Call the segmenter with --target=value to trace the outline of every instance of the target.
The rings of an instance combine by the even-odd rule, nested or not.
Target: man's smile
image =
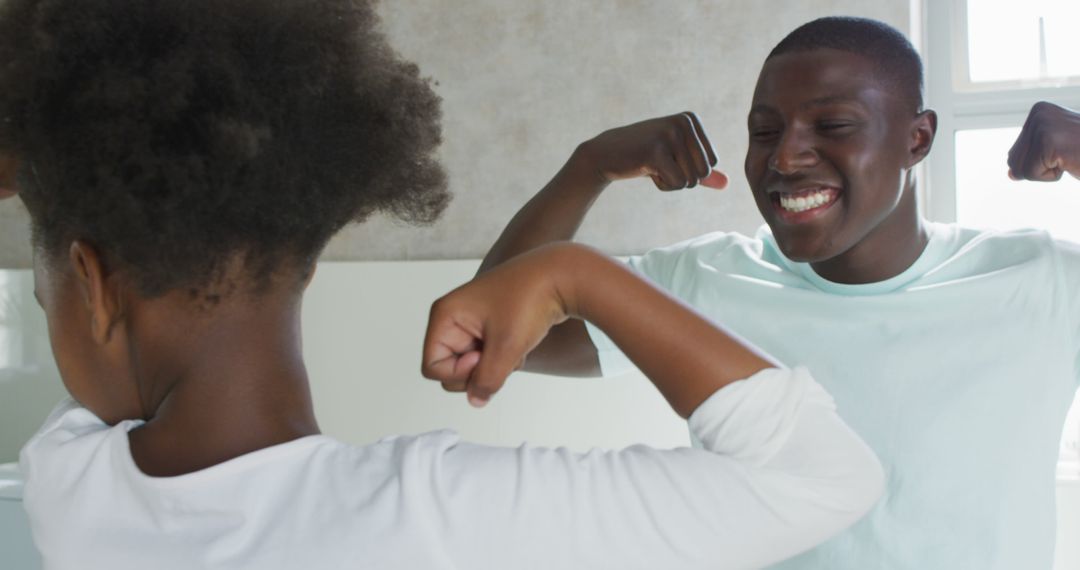
[[[808,222],[822,215],[840,200],[842,194],[841,190],[834,186],[820,185],[810,185],[795,189],[769,189],[769,195],[774,211],[779,219],[786,223],[795,224]]]

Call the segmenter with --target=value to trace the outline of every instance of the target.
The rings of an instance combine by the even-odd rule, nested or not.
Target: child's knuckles
[[[511,363],[501,361],[497,362],[490,362],[483,369],[479,369],[470,381],[468,386],[470,394],[489,397],[496,392],[499,391],[504,384],[507,377],[512,371]]]
[[[429,379],[438,379],[439,372],[442,361],[437,359],[434,349],[434,345],[426,340],[422,355],[421,370],[422,376]]]
[[[450,302],[447,295],[440,298],[433,302],[429,311],[429,322],[437,324],[442,322],[446,317],[448,315]]]
[[[474,379],[468,386],[468,390],[471,395],[483,400],[489,400],[502,389],[508,376],[513,371],[507,366],[493,370],[489,370],[487,374],[482,377]]]
[[[477,387],[470,387],[468,394],[473,398],[477,400],[485,402],[491,399],[494,393],[493,391],[487,390]]]
[[[452,393],[460,393],[466,391],[466,383],[462,381],[452,380],[444,380],[441,384],[444,391]]]
[[[443,382],[453,377],[453,364],[448,358],[434,363],[425,363],[422,367],[422,375],[427,379]]]

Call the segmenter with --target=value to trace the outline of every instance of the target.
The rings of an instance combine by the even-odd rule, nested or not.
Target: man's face
[[[874,77],[874,62],[857,54],[830,49],[782,54],[767,61],[761,71],[748,120],[749,146],[744,168],[758,207],[770,227],[783,254],[796,261],[817,262],[829,260],[850,250],[893,216],[901,215],[896,209],[904,190],[907,171],[914,162],[910,151],[914,110]]]

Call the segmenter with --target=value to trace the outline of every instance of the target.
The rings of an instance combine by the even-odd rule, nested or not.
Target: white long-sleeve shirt
[[[319,434],[264,449],[185,476],[152,478],[140,472],[131,458],[127,434],[141,422],[126,421],[111,427],[71,401],[60,406],[23,450],[20,464],[26,475],[25,503],[46,570],[98,568],[123,569],[386,569],[757,568],[804,551],[858,520],[883,492],[883,472],[873,452],[838,418],[831,397],[803,370],[767,370],[717,391],[689,419],[690,428],[706,449],[659,450],[643,446],[581,454],[562,449],[494,447],[464,443],[451,431],[388,438],[367,446],[353,446]]]

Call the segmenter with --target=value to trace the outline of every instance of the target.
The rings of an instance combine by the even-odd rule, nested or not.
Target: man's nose
[[[781,175],[790,175],[816,165],[819,160],[818,154],[810,143],[806,134],[792,128],[783,134],[769,161],[769,167]]]

